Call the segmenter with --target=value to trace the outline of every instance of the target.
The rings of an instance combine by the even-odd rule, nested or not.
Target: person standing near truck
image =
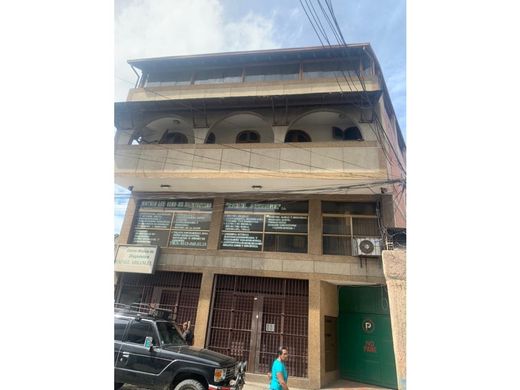
[[[289,355],[287,347],[280,347],[278,351],[278,355],[277,359],[273,362],[271,370],[271,375],[270,390],[287,390],[289,389],[287,385],[288,377],[287,371],[285,365]]]
[[[193,334],[190,328],[191,328],[191,321],[187,321],[183,323],[183,329],[182,336],[185,340],[188,345],[193,345]]]

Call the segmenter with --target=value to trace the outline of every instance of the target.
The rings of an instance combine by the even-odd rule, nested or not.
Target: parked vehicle
[[[245,382],[246,362],[239,362],[234,358],[206,349],[190,346],[186,344],[177,325],[170,320],[171,311],[161,309],[157,306],[146,305],[128,306],[116,304],[114,316],[115,332],[114,351],[115,389],[119,389],[126,383],[151,389],[186,390],[241,390]]]

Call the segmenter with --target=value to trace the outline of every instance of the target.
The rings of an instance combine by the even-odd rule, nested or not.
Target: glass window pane
[[[149,74],[148,78],[146,82],[146,86],[156,86],[179,85],[187,85],[191,83],[192,71],[190,70],[184,70],[186,71],[169,72],[153,73]]]
[[[350,235],[350,218],[340,217],[323,217],[323,234]]]
[[[265,234],[264,245],[264,251],[286,252],[301,253],[307,253],[307,236],[299,235],[287,235]]]
[[[129,320],[117,318],[115,318],[114,323],[115,328],[114,331],[114,336],[115,340],[117,340],[121,341],[125,332],[126,329],[129,322]]]
[[[377,220],[376,218],[353,218],[353,235],[358,236],[375,236],[379,237],[380,235]]]
[[[133,237],[131,241],[132,244],[136,244],[157,245],[163,247],[167,246],[169,234],[170,230],[158,230],[140,229],[136,229],[134,232]]]
[[[242,68],[236,68],[234,69],[214,69],[202,71],[197,72],[195,77],[194,84],[212,84],[223,83],[242,82]]]
[[[345,255],[350,256],[352,252],[351,241],[351,237],[343,237],[323,236],[323,253],[333,255]]]
[[[133,321],[128,331],[127,342],[139,344],[144,344],[146,337],[150,337],[154,338],[153,343],[156,346],[156,342],[152,326],[149,322],[141,321],[137,322]]]
[[[245,82],[263,81],[286,80],[294,80],[299,79],[299,64],[290,64],[286,65],[264,66],[250,67],[246,68],[245,75]]]

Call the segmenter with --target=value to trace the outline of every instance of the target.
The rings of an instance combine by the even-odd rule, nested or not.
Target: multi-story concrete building
[[[195,344],[249,361],[248,379],[264,381],[279,346],[286,345],[291,353],[288,365],[291,387],[319,388],[341,377],[393,387],[403,378],[403,295],[393,295],[383,266],[385,253],[391,253],[394,264],[402,264],[402,251],[393,251],[392,236],[405,227],[405,146],[376,56],[368,43],[344,46],[256,51],[129,60],[139,77],[126,102],[116,103],[115,182],[132,191],[120,237],[116,266],[116,302],[157,302],[171,307],[178,321],[192,320]],[[402,275],[393,268],[391,279],[402,282]]]

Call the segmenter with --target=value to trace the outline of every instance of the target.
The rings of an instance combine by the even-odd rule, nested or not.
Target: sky
[[[311,25],[299,0],[274,1],[268,0],[115,0],[115,40],[114,44],[115,66],[115,101],[125,101],[129,90],[135,85],[137,77],[126,62],[130,59],[236,51],[319,46],[321,42]],[[332,1],[336,17],[346,43],[370,43],[379,61],[402,133],[406,138],[406,0],[372,0]],[[116,185],[115,218],[114,233],[119,233],[127,203],[128,191]],[[307,4],[312,4],[320,16],[322,14],[317,0],[310,1],[301,0],[308,10]],[[325,29],[331,44],[338,44],[330,29]],[[327,25],[322,15],[322,24]],[[324,8],[326,1],[320,1]]]

